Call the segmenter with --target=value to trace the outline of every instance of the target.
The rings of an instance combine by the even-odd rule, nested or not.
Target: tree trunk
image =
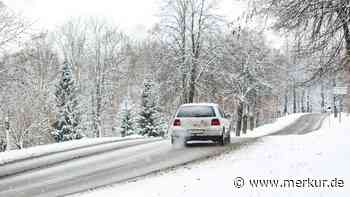
[[[238,107],[237,108],[237,121],[236,132],[236,136],[240,136],[241,129],[242,125],[243,107],[243,102],[240,102]]]
[[[200,56],[201,42],[201,36],[203,29],[202,30],[202,25],[204,6],[204,0],[202,0],[201,3],[200,7],[198,8],[192,4],[191,5],[191,27],[190,27],[192,54],[192,64],[190,74],[190,79],[188,101],[191,104],[194,100],[196,85],[197,71],[198,61]],[[197,24],[197,28],[196,29],[195,24]],[[197,17],[194,15],[198,14],[198,16]]]
[[[96,121],[96,103],[95,99],[96,101],[96,96],[94,90],[92,90],[91,93],[91,105],[92,121],[92,133],[93,137],[97,137],[98,133],[97,131],[98,129]]]
[[[187,89],[186,78],[186,74],[182,74],[182,103],[188,103]]]
[[[23,149],[24,145],[24,140],[22,136],[19,141],[19,149]]]
[[[321,100],[321,112],[324,113],[325,111],[325,100],[324,85],[322,81],[321,88],[321,94],[320,92]]]
[[[184,15],[183,23],[182,36],[182,37],[181,56],[182,54],[181,61],[182,79],[182,89],[183,87],[182,97],[183,103],[188,103],[187,88],[187,79],[186,62],[186,19]]]
[[[307,105],[306,103],[307,107],[307,112],[310,113],[311,112],[310,101],[310,96],[308,91],[307,96]]]
[[[283,113],[286,114],[288,113],[288,96],[286,91],[284,98],[284,108]]]
[[[195,85],[196,71],[197,67],[196,69],[197,64],[195,63],[193,63],[191,71],[190,82],[189,87],[188,102],[189,103],[193,103],[195,94]]]
[[[247,132],[247,127],[248,123],[247,125],[248,119],[248,117],[246,113],[244,116],[243,114],[243,123],[242,130],[243,134],[246,134]]]
[[[350,113],[350,38],[346,42],[346,51],[345,74],[345,79],[347,86],[347,95],[345,96],[346,100],[347,112]],[[348,36],[350,37],[350,35]]]
[[[187,85],[187,79],[186,60],[186,46],[187,38],[186,40],[187,21],[187,10],[188,2],[182,2],[179,13],[181,17],[180,27],[181,31],[180,33],[181,35],[181,59],[182,79],[182,86],[183,90],[182,95],[182,103],[188,103],[188,95],[187,90],[188,92]]]
[[[296,95],[296,91],[295,82],[293,79],[293,113],[296,113],[297,111],[297,106]]]
[[[251,131],[253,131],[255,127],[255,125],[254,116],[249,116],[249,124],[250,126],[249,127]]]
[[[96,96],[96,123],[97,129],[96,127],[97,137],[102,137],[101,128],[101,115],[102,103],[101,86],[98,82],[96,92],[97,95]]]
[[[95,85],[95,89],[92,93],[92,110],[93,126],[94,132],[93,130],[94,137],[102,137],[101,134],[101,114],[102,100],[102,96],[100,90],[100,86],[98,82]]]
[[[305,102],[304,104],[305,100],[305,90],[302,90],[301,101],[301,112],[304,113],[305,113]]]

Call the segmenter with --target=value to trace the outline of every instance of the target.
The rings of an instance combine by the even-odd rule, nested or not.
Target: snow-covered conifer
[[[160,109],[158,105],[157,98],[156,94],[154,90],[154,82],[150,79],[146,79],[143,84],[143,89],[141,101],[141,109],[139,113],[138,124],[138,130],[141,135],[155,136],[159,136],[163,135],[164,131],[164,123]]]
[[[120,120],[120,125],[121,133],[122,137],[134,134],[135,130],[135,115],[133,111],[133,108],[131,102],[130,104],[127,98],[123,103],[120,111],[118,116]]]
[[[55,92],[57,112],[57,119],[53,126],[55,130],[52,133],[52,134],[57,142],[65,141],[69,140],[78,139],[82,137],[79,131],[80,117],[78,96],[78,92],[72,72],[70,65],[66,61],[63,65],[61,78],[56,86],[56,92]]]

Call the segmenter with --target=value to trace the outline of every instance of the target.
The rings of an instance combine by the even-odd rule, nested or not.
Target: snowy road
[[[95,154],[51,165],[45,168],[36,169],[0,178],[0,196],[12,197],[13,196],[19,197],[24,196],[61,196],[121,181],[132,178],[162,169],[180,165],[191,161],[209,157],[237,148],[243,143],[249,143],[249,141],[254,141],[254,138],[241,138],[232,138],[232,143],[228,146],[224,147],[212,144],[194,145],[187,148],[173,148],[168,140],[156,141],[144,144],[136,144],[122,148],[108,151],[103,153]],[[304,115],[294,124],[278,132],[279,134],[298,133],[300,134],[309,132],[317,128],[324,116],[317,114]]]
[[[276,135],[287,135],[296,134],[300,135],[301,134],[305,134],[319,129],[321,125],[321,124],[326,117],[326,115],[324,114],[306,114],[301,117],[294,123],[275,133],[273,134]]]

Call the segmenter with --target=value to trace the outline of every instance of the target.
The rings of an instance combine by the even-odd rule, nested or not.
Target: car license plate
[[[191,130],[191,133],[194,134],[199,134],[204,132],[204,130],[200,130],[196,129],[197,130]]]

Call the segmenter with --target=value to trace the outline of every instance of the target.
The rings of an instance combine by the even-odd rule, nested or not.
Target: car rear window
[[[215,112],[213,107],[209,106],[184,106],[180,108],[178,112],[177,117],[215,117]]]

